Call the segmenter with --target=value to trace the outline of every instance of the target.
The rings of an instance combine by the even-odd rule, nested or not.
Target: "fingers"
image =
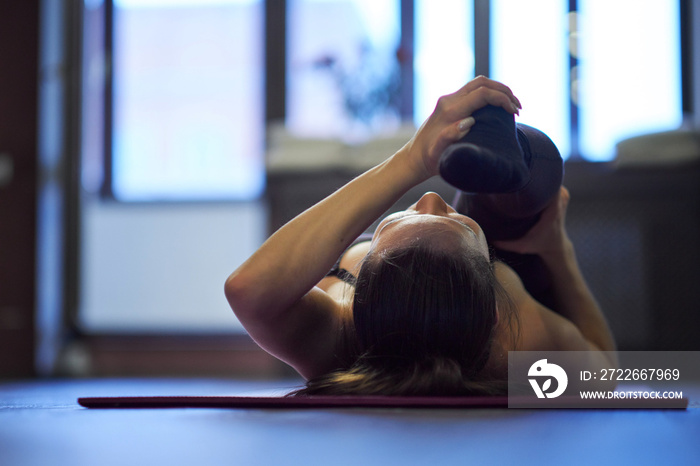
[[[539,223],[546,224],[554,224],[563,217],[565,210],[565,203],[562,196],[562,192],[561,187],[559,193],[552,198],[548,204],[543,210],[541,214]]]
[[[448,144],[459,140],[469,133],[470,130],[475,123],[475,118],[470,116],[463,119],[454,124],[447,127],[443,133],[443,137],[446,143]]]
[[[456,139],[460,139],[468,133],[471,128],[475,123],[475,118],[470,116],[458,122],[457,127],[458,134]]]
[[[506,94],[515,105],[515,106],[521,110],[522,106],[519,100],[508,86],[500,82],[488,78],[484,76],[478,76],[472,80],[463,87],[466,93],[470,93],[480,88],[484,87]]]
[[[506,85],[481,76],[476,78],[468,83],[455,93],[441,97],[438,101],[437,110],[450,120],[461,120],[469,116],[475,111],[488,105],[500,107],[512,114],[518,114],[521,107],[519,100],[515,97],[511,90]]]
[[[475,123],[475,119],[470,116],[447,126],[443,129],[435,140],[429,152],[429,159],[437,161],[440,155],[446,149],[448,145],[457,141],[464,137],[470,130]],[[437,170],[437,165],[434,169]]]
[[[567,188],[563,186],[561,186],[560,191],[560,199],[561,199],[563,203],[563,207],[565,208],[567,207],[570,200],[570,194]]]
[[[469,104],[464,106],[469,110],[470,114],[479,109],[489,105],[501,107],[510,113],[519,114],[519,103],[517,103],[506,93],[487,87],[479,87],[468,95],[471,97]]]
[[[570,198],[570,194],[567,188],[561,186],[559,194],[559,210],[558,214],[561,220],[563,226],[565,219]]]

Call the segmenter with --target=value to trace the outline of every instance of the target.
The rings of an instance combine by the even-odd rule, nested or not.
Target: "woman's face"
[[[407,210],[394,213],[382,220],[375,231],[372,241],[372,250],[384,250],[407,246],[416,241],[427,237],[444,247],[465,248],[477,251],[489,259],[489,251],[486,239],[480,226],[471,218],[458,213],[437,194],[433,192],[428,192],[421,197],[418,202],[410,206]]]

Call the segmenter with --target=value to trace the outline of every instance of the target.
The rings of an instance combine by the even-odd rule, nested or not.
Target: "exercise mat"
[[[79,405],[89,408],[238,408],[261,409],[307,409],[330,408],[394,408],[417,409],[463,409],[508,408],[509,400],[508,396],[440,397],[359,396],[310,396],[288,397],[220,396],[136,396],[132,397],[83,397],[78,399]],[[686,409],[688,405],[688,398],[661,400],[613,400],[573,400],[569,397],[562,397],[557,400],[544,400],[532,408],[549,409],[570,408],[573,402],[576,408],[587,409]]]

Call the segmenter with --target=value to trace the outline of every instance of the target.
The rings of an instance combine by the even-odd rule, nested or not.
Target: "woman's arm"
[[[448,145],[464,136],[473,123],[472,112],[486,105],[500,106],[511,112],[517,112],[519,104],[508,88],[499,83],[481,77],[472,81],[455,93],[441,98],[434,112],[406,145],[387,160],[364,173],[331,195],[293,219],[273,235],[242,265],[226,281],[225,290],[228,301],[245,328],[260,346],[292,365],[304,375],[310,374],[330,358],[335,347],[338,327],[342,324],[342,306],[315,286],[325,275],[344,250],[367,228],[412,187],[436,174],[440,155]]]
[[[542,214],[539,222],[523,238],[513,241],[493,242],[496,246],[503,249],[525,254],[538,254],[542,259],[549,270],[552,282],[551,287],[551,310],[534,301],[523,289],[521,295],[521,299],[530,299],[530,309],[537,308],[541,334],[539,338],[552,344],[552,349],[563,350],[583,350],[590,349],[606,351],[615,351],[616,347],[613,336],[603,313],[586,283],[577,262],[574,247],[568,236],[564,225],[566,209],[569,201],[569,193],[563,186],[559,194]]]

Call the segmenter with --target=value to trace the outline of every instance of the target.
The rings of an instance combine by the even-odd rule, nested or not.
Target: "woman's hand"
[[[405,147],[409,163],[415,164],[415,168],[426,179],[437,174],[440,156],[446,148],[466,135],[474,123],[473,112],[488,105],[498,106],[513,114],[518,114],[521,104],[508,87],[483,76],[479,76],[468,83],[455,93],[443,96],[438,100],[435,110],[419,129]]]
[[[552,253],[559,253],[563,251],[571,244],[565,229],[565,218],[570,196],[568,190],[562,186],[558,194],[543,211],[539,220],[522,238],[510,241],[493,241],[494,246],[504,250],[524,254],[536,254],[543,256]]]

